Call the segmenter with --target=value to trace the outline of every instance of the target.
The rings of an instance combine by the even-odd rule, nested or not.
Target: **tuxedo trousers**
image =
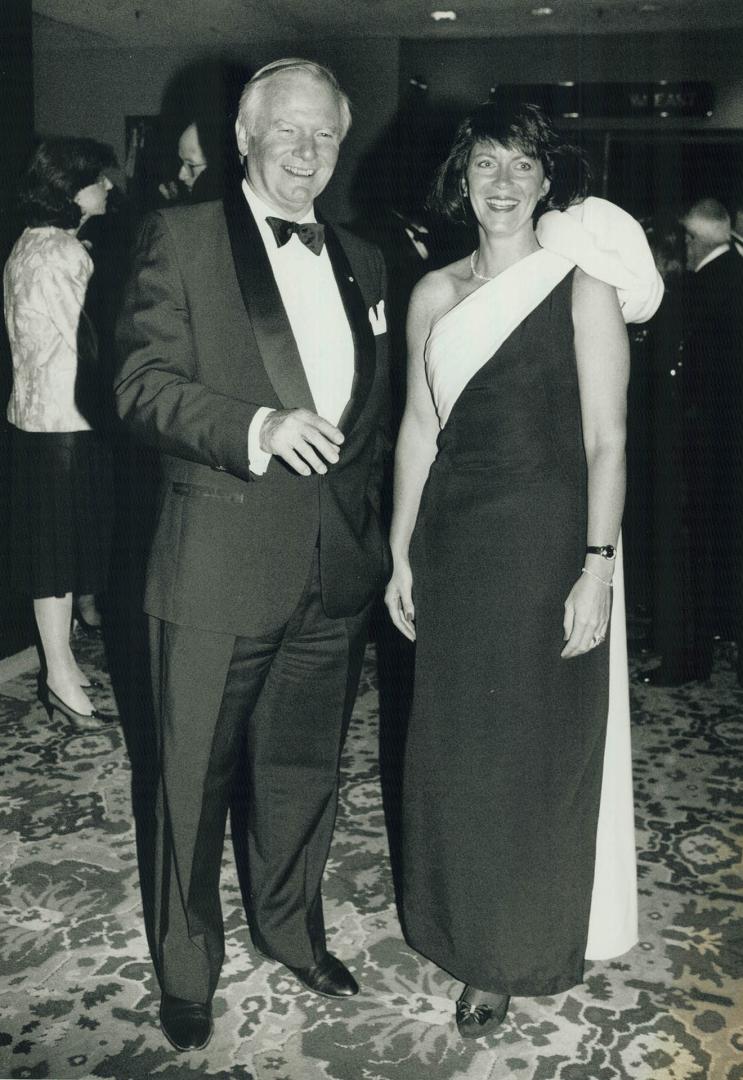
[[[692,428],[686,442],[690,552],[691,650],[684,663],[685,673],[699,679],[708,679],[712,673],[715,636],[738,642],[738,674],[743,674],[742,650],[743,646],[743,491],[740,478],[743,467],[743,444],[733,421],[727,417],[708,416],[707,430],[702,436]],[[712,434],[716,421],[721,429],[713,439]]]
[[[305,591],[287,623],[258,638],[216,634],[151,618],[151,655],[159,749],[159,779],[156,812],[154,915],[154,964],[163,991],[184,999],[205,1003],[213,997],[224,956],[224,936],[219,883],[228,810],[232,802],[232,835],[241,890],[253,941],[261,951],[289,966],[310,967],[326,951],[321,884],[335,823],[341,753],[358,685],[366,638],[367,612],[345,619],[330,619],[322,609],[317,549]]]

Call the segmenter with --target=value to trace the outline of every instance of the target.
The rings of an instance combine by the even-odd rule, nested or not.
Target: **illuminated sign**
[[[624,119],[638,117],[708,117],[712,115],[714,103],[714,88],[709,82],[675,82],[661,81],[649,83],[577,83],[566,81],[555,84],[525,85],[514,84],[495,86],[491,89],[491,101],[505,96],[539,104],[555,119],[570,118]]]

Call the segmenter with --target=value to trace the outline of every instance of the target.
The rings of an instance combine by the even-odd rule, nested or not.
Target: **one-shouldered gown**
[[[584,959],[618,956],[636,942],[636,891],[623,598],[619,568],[610,641],[571,661],[561,659],[563,604],[583,565],[586,540],[587,480],[571,310],[573,270],[542,250],[518,264],[514,283],[495,281],[467,297],[434,327],[426,349],[427,376],[442,425],[437,454],[423,493],[411,548],[417,635],[414,702],[406,746],[403,811],[403,915],[409,944],[460,980],[493,992],[531,996],[558,993],[583,980]],[[555,283],[535,290],[526,314],[508,299],[528,292],[546,267]],[[505,329],[494,339],[480,332],[501,309]]]

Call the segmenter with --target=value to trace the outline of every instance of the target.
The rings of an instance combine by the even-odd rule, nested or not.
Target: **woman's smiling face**
[[[482,227],[488,232],[512,234],[527,226],[531,229],[534,211],[539,200],[550,188],[541,161],[526,154],[517,147],[504,146],[499,143],[484,141],[476,143],[472,150],[466,174],[466,188],[475,216]]]

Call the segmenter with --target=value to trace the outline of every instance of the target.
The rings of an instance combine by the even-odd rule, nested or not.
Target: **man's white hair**
[[[704,198],[695,203],[684,216],[682,223],[687,230],[699,240],[712,247],[731,242],[731,221],[729,213],[719,200],[712,198]]]
[[[341,88],[334,74],[327,68],[313,61],[294,57],[274,61],[262,67],[253,75],[244,88],[239,102],[238,121],[248,136],[256,134],[258,117],[261,110],[265,94],[272,79],[291,72],[302,72],[319,81],[325,82],[335,94],[338,103],[341,125],[339,134],[342,141],[351,126],[351,112],[349,98]]]

